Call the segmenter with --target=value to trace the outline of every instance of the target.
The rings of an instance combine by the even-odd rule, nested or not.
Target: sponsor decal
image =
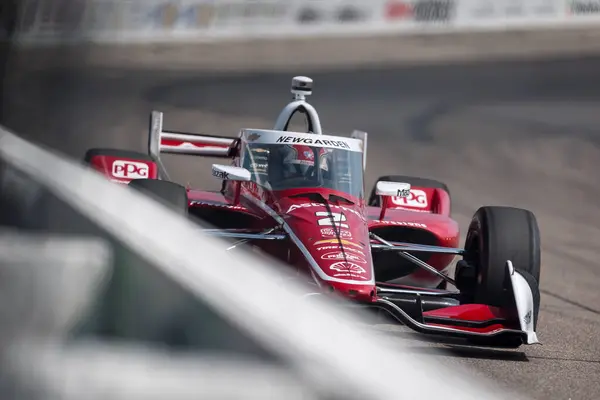
[[[117,160],[112,163],[112,173],[113,177],[117,178],[128,179],[147,179],[149,174],[149,166],[145,163],[135,162],[131,161]]]
[[[318,246],[317,251],[325,251],[334,250],[341,251],[341,247],[338,245],[336,246],[325,246],[319,247]],[[365,257],[366,257],[365,253],[363,251],[349,247],[344,249],[345,252],[352,252],[360,254]]]
[[[338,251],[332,251],[334,252],[329,252],[322,255],[321,258],[322,260],[339,261],[345,261],[356,262],[364,264],[368,263],[364,258],[356,254]]]
[[[406,197],[400,197],[392,196],[390,199],[392,203],[397,206],[411,207],[420,208],[428,208],[428,201],[426,193],[424,191],[417,189],[410,189],[410,195]]]
[[[410,193],[410,189],[401,189],[397,191],[397,197],[405,198],[410,196],[411,192]]]
[[[252,153],[250,159],[255,162],[260,161],[266,162],[268,159],[268,157],[264,155],[259,155]]]
[[[335,277],[346,277],[363,279],[367,279],[366,275],[366,270],[361,266],[351,262],[338,262],[331,265],[330,269],[337,272],[332,275]]]
[[[364,247],[360,245],[347,240],[341,239],[338,242],[338,239],[323,239],[325,240],[321,240],[314,243],[315,245],[326,244],[340,244],[346,246],[354,246],[360,248]]]
[[[204,206],[221,208],[246,211],[246,208],[242,206],[236,205],[232,205],[220,203],[216,203],[205,201],[192,200],[190,203],[191,206]]]
[[[417,209],[406,207],[398,206],[394,208],[396,209],[405,210],[407,211],[423,213],[430,213],[430,211],[426,209]]]
[[[276,143],[295,144],[313,145],[317,145],[341,149],[351,149],[350,145],[346,142],[341,140],[332,140],[316,139],[305,137],[284,136],[279,137],[276,141]]]
[[[257,153],[269,153],[269,150],[264,148],[253,147],[250,151],[252,154]]]
[[[456,5],[454,0],[427,0],[407,1],[389,0],[386,6],[385,16],[389,20],[413,20],[417,22],[448,22],[453,16]]]
[[[377,224],[393,225],[402,226],[412,227],[423,228],[427,228],[427,224],[413,222],[397,221],[373,220],[375,221],[372,221]]]
[[[413,3],[414,20],[418,21],[429,22],[446,22],[450,20],[455,6],[454,0],[422,0]]]
[[[332,228],[325,228],[321,229],[321,235],[323,236],[330,237],[334,237],[336,236],[336,232],[337,231]],[[337,232],[341,238],[350,239],[352,238],[352,235],[350,231],[344,230],[338,230]]]
[[[263,23],[273,23],[273,21],[279,21],[284,18],[288,11],[290,1],[255,1],[223,0],[215,3],[216,13],[216,23],[229,25],[234,24]]]
[[[216,9],[211,4],[196,4],[188,6],[171,2],[163,2],[154,7],[151,7],[149,12],[145,14],[141,20],[137,21],[137,24],[151,25],[154,28],[168,30],[172,30],[176,28],[206,28],[212,23]],[[136,18],[133,23],[136,24]]]
[[[572,14],[577,15],[596,14],[600,14],[600,0],[574,0],[570,2],[569,8]]]
[[[269,196],[269,192],[264,190],[258,185],[254,182],[245,182],[242,186],[242,190],[245,194],[247,192],[249,195],[254,197],[264,202],[268,200]]]
[[[288,210],[287,209],[286,214],[290,214],[293,211],[297,209],[303,208],[320,207],[325,207],[324,204],[320,203],[303,203],[305,204],[294,205],[290,206]],[[331,205],[329,206],[333,209],[341,210],[353,213],[354,214],[364,221],[365,219],[363,215],[359,212],[354,209],[342,206],[336,205]]]
[[[212,175],[220,179],[224,180],[228,180],[229,176],[229,174],[228,173],[224,171],[220,171],[216,169],[213,169],[212,171]]]
[[[254,163],[253,162],[250,166],[251,169],[256,173],[266,173],[268,166],[268,164]]]
[[[386,4],[385,11],[385,15],[388,20],[407,19],[411,18],[413,13],[412,6],[411,2],[405,1],[390,1]]]
[[[369,16],[365,9],[358,8],[352,5],[348,5],[338,9],[332,9],[325,4],[322,4],[318,9],[314,3],[312,6],[303,8],[298,13],[296,19],[303,24],[313,24],[325,21],[329,22],[333,16],[335,20],[344,23],[358,22],[364,20]],[[326,6],[329,9],[325,9]]]
[[[315,164],[313,160],[309,160],[295,159],[294,161],[290,161],[291,164],[303,165],[312,166]],[[327,171],[327,165],[325,160],[324,159],[321,163],[321,167],[326,171]]]
[[[524,322],[527,326],[528,325],[531,323],[532,317],[532,310],[530,310],[525,314],[524,318]]]
[[[469,15],[476,19],[483,19],[506,18],[532,16],[546,16],[557,15],[559,11],[559,0],[539,0],[536,2],[513,1],[505,3],[499,2],[496,0],[480,0],[473,3],[473,8],[469,10]]]
[[[314,214],[318,217],[326,217],[318,220],[318,225],[323,226],[336,226],[340,228],[344,228],[348,229],[349,225],[343,222],[347,221],[346,216],[340,213],[331,213],[324,211],[322,212],[317,212]]]

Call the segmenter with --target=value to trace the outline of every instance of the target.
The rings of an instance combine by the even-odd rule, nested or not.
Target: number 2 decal
[[[338,213],[331,213],[324,211],[320,212],[316,212],[315,215],[318,217],[325,217],[327,218],[322,218],[318,220],[318,225],[323,226],[335,226],[343,228],[349,228],[349,225],[342,222],[348,221],[347,220],[344,214]]]

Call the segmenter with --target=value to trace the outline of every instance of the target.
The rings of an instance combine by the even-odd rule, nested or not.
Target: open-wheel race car
[[[458,223],[451,218],[451,198],[447,185],[434,180],[404,176],[386,176],[379,178],[369,196],[365,196],[363,172],[366,166],[367,133],[355,131],[350,138],[323,134],[318,113],[305,99],[312,93],[312,79],[296,76],[292,81],[293,100],[285,106],[272,129],[242,129],[238,137],[215,136],[164,130],[162,112],[151,112],[148,154],[116,149],[90,149],[84,161],[113,181],[126,184],[153,196],[183,214],[200,218],[213,227],[205,233],[237,240],[234,245],[249,244],[284,262],[314,285],[316,293],[334,292],[357,304],[376,309],[418,332],[464,338],[477,345],[509,347],[538,343],[536,328],[539,308],[540,242],[536,218],[530,211],[509,207],[481,207],[476,211],[468,228],[464,248],[458,248],[460,238]],[[192,190],[171,181],[160,158],[161,153],[186,154],[230,159],[230,164],[212,164],[212,175],[223,181],[220,191]],[[298,113],[305,117],[307,132],[288,132],[291,119]],[[456,256],[463,257],[454,265]]]

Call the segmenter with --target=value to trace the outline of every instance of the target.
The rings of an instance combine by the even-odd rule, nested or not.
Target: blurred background
[[[467,366],[470,380],[485,377],[538,399],[600,399],[600,316],[600,271],[596,258],[600,219],[598,170],[600,163],[600,2],[592,0],[181,0],[3,0],[1,4],[1,123],[27,139],[80,160],[88,148],[105,146],[145,151],[148,116],[152,110],[164,111],[166,128],[235,136],[241,128],[270,128],[289,97],[289,82],[294,75],[308,75],[316,81],[312,99],[326,131],[347,136],[355,129],[369,132],[367,191],[381,175],[414,175],[445,181],[452,191],[454,216],[464,230],[476,208],[483,205],[508,205],[531,209],[537,215],[543,242],[542,303],[538,335],[545,346],[510,352],[425,343],[395,327],[380,325],[379,330],[409,344],[414,352],[451,366]],[[94,315],[86,330],[104,335],[143,336],[129,319],[143,304],[120,313],[119,290],[108,286],[106,308]],[[210,160],[180,158],[166,158],[167,166],[178,182],[216,189],[218,183],[210,178]],[[215,316],[213,334],[191,335],[202,340],[200,347],[264,355],[250,339],[220,334],[225,330]],[[63,207],[52,220],[34,219],[30,228],[78,235],[99,230]],[[135,274],[136,255],[124,249],[114,257],[126,257]],[[182,311],[207,318],[211,310],[193,311]],[[170,336],[174,343],[183,340],[179,331]]]

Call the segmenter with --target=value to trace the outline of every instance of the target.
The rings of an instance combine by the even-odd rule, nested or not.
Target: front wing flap
[[[506,266],[509,272],[514,300],[514,309],[501,309],[482,304],[467,304],[452,306],[435,310],[424,312],[421,303],[421,297],[417,293],[415,306],[410,309],[399,306],[384,297],[376,299],[374,306],[384,310],[400,322],[418,332],[426,334],[434,334],[452,337],[477,338],[517,337],[522,339],[523,344],[535,344],[539,343],[534,326],[534,313],[536,312],[532,290],[537,290],[537,287],[532,289],[526,279],[513,266],[511,261],[507,261]]]

